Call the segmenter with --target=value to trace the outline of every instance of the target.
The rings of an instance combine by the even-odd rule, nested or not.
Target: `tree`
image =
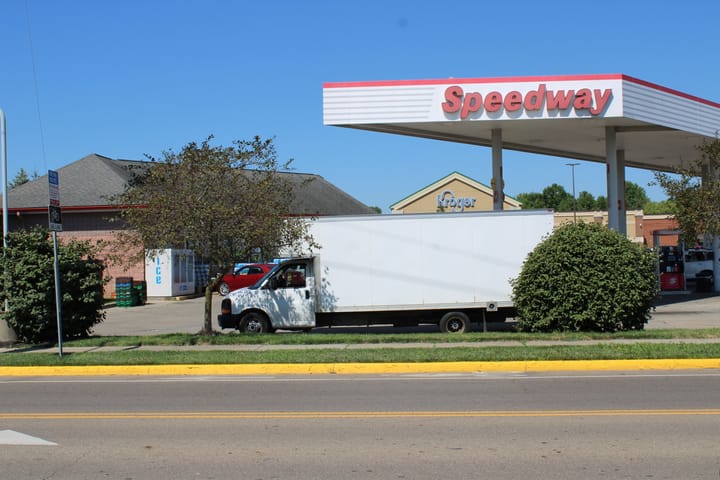
[[[8,189],[11,189],[23,184],[29,182],[29,176],[22,166],[12,181],[8,185]]]
[[[289,169],[291,161],[279,164],[273,139],[236,140],[231,147],[211,146],[212,135],[200,144],[189,142],[180,152],[164,151],[160,159],[148,156],[151,161],[149,168],[129,182],[125,192],[115,199],[118,206],[123,206],[121,217],[128,227],[119,234],[117,245],[124,249],[133,248],[143,256],[145,248],[152,253],[163,248],[190,248],[210,266],[210,272],[219,272],[205,286],[205,311],[202,334],[211,334],[212,294],[222,274],[228,272],[237,260],[249,258],[258,252],[267,260],[285,247],[297,246],[303,239],[308,240],[306,219],[290,215],[293,198],[293,185],[278,172]]]
[[[542,193],[533,192],[531,193],[521,193],[516,197],[522,204],[522,209],[543,209],[550,208],[556,211],[573,211],[574,207],[574,201],[572,195],[565,191],[564,187],[558,184],[553,184],[543,189]]]
[[[581,191],[576,200],[576,207],[572,195],[565,191],[564,187],[558,184],[552,184],[544,189],[542,193],[521,193],[516,197],[523,204],[523,208],[551,208],[559,212],[573,211],[575,207],[580,212],[597,210],[604,211],[608,209],[606,196],[595,197],[587,191]],[[625,196],[627,209],[643,209],[651,203],[644,189],[640,186],[632,182],[626,182]]]
[[[596,203],[595,210],[602,211],[606,211],[608,208],[607,198],[604,196],[599,195],[596,199]]]
[[[563,211],[560,207],[567,208],[569,204],[569,210],[564,211],[572,211],[573,200],[572,195],[567,192],[561,185],[555,183],[543,189],[542,194],[546,208],[551,208],[557,211]]]
[[[650,215],[657,215],[661,214],[674,215],[676,214],[676,208],[674,202],[670,200],[665,200],[657,202],[649,201],[643,209],[645,214]]]
[[[707,234],[715,236],[720,235],[720,139],[716,138],[712,141],[703,142],[698,148],[701,158],[684,166],[677,168],[674,175],[661,172],[654,172],[655,181],[664,189],[670,201],[674,203],[676,210],[676,216],[683,238],[687,244],[694,245],[702,234]]]
[[[625,182],[625,202],[627,210],[637,210],[644,209],[645,205],[650,201],[644,189],[640,186],[632,182]]]
[[[522,209],[538,209],[545,208],[544,201],[542,194],[534,192],[532,193],[521,193],[517,196],[517,200],[522,204]]]
[[[599,331],[612,332],[617,330],[642,329],[648,319],[652,300],[656,294],[655,258],[652,253],[633,243],[622,235],[599,224],[579,222],[566,224],[559,227],[530,253],[524,263],[519,277],[512,281],[513,297],[520,320],[517,328],[523,331]]]
[[[47,230],[37,228],[31,231],[15,231],[8,234],[7,247],[0,259],[0,302],[7,302],[8,308],[3,317],[22,342],[35,343],[54,341],[57,337],[57,315],[54,272],[54,247]],[[58,245],[58,258],[60,278],[62,333],[64,340],[88,335],[94,325],[103,321],[105,317],[103,309],[103,265],[97,258],[98,248],[87,242],[71,240]]]
[[[577,210],[585,212],[594,210],[596,206],[596,201],[592,194],[586,191],[581,191],[578,196],[577,201]]]
[[[576,210],[576,206],[575,199],[573,199],[571,195],[562,199],[556,210],[562,212],[572,212]]]

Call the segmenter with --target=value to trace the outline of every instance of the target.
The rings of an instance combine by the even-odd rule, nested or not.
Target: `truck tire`
[[[239,325],[239,330],[244,333],[254,334],[270,333],[270,324],[267,318],[264,314],[257,312],[250,312],[243,317]]]
[[[218,291],[221,296],[226,296],[230,293],[230,289],[227,283],[223,282],[218,286]]]
[[[470,321],[467,315],[461,312],[449,312],[444,315],[439,323],[440,329],[443,333],[464,333],[470,330]]]

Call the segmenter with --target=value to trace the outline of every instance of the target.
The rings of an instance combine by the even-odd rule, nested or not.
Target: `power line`
[[[39,92],[37,79],[36,66],[32,37],[30,19],[29,13],[28,0],[25,0],[25,8],[27,29],[33,75],[34,92],[35,94],[36,104],[40,133],[40,139],[43,167],[43,171],[47,170],[47,164],[45,151],[44,132],[40,107]]]

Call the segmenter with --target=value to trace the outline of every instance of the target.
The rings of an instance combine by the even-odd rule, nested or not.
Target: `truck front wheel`
[[[242,319],[239,325],[239,330],[244,333],[255,334],[268,333],[270,330],[270,324],[266,316],[261,313],[256,312],[252,312],[245,315]]]
[[[443,316],[440,322],[440,330],[445,333],[464,333],[470,330],[470,322],[468,316],[461,312],[449,312]]]

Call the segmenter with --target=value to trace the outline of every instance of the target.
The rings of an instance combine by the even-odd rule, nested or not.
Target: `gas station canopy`
[[[621,74],[564,76],[382,81],[326,83],[323,88],[324,124],[485,146],[492,146],[493,130],[501,129],[502,148],[506,149],[607,163],[607,132],[614,132],[616,151],[623,152],[625,166],[667,171],[686,162],[699,159],[697,148],[704,140],[714,139],[720,129],[720,104]]]
[[[608,226],[626,236],[625,166],[667,171],[702,158],[698,149],[703,142],[716,139],[720,128],[720,104],[622,74],[600,74],[571,76],[459,79],[326,83],[323,89],[324,124],[492,147],[493,209],[503,210],[502,150],[506,149],[607,163]],[[713,243],[715,258],[720,258],[720,237],[715,236]],[[720,291],[720,269],[714,268],[715,291]]]
[[[502,211],[504,200],[502,169],[502,150],[506,149],[607,163],[608,226],[625,235],[625,166],[666,171],[701,158],[697,149],[704,141],[716,138],[720,129],[720,104],[622,74],[596,74],[590,75],[386,81],[326,83],[323,88],[323,124],[492,147],[493,209]]]

